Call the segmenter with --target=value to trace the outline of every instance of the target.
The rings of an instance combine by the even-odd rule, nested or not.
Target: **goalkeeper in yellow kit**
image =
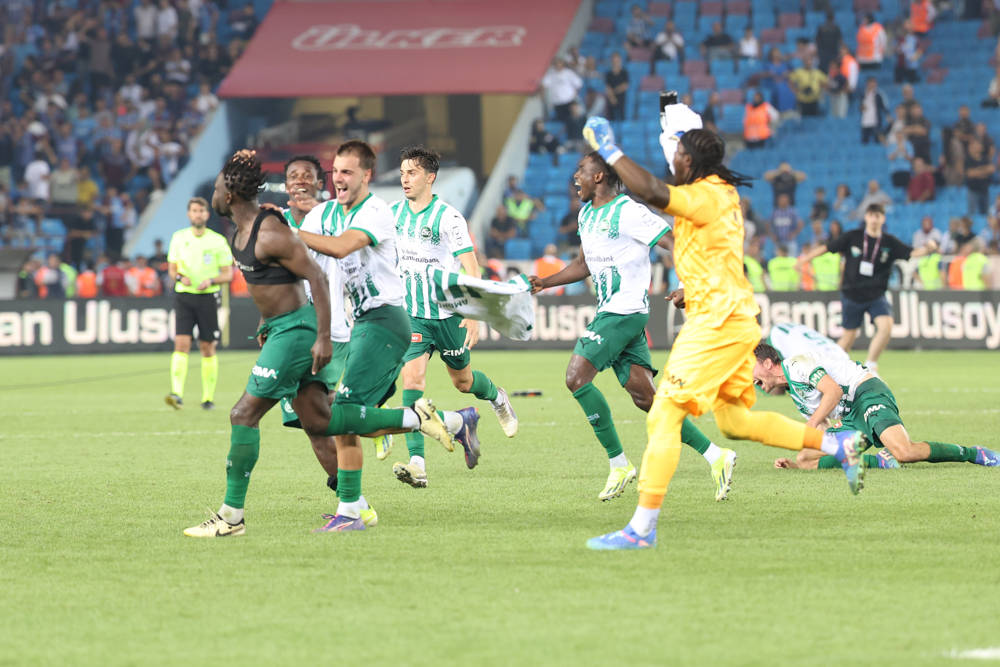
[[[639,475],[639,503],[633,518],[624,529],[588,540],[588,548],[603,550],[655,547],[658,514],[681,453],[681,424],[688,414],[697,416],[711,409],[721,431],[730,439],[745,439],[791,450],[818,449],[839,459],[854,494],[861,488],[864,471],[859,454],[864,436],[855,430],[825,434],[774,412],[750,412],[756,396],[753,384],[754,350],[761,337],[752,289],[743,272],[744,226],[736,187],[749,182],[723,165],[724,143],[716,133],[701,129],[701,119],[684,104],[668,105],[661,115],[661,144],[678,186],[666,185],[623,154],[615,144],[610,124],[604,118],[591,117],[584,128],[584,137],[614,169],[628,188],[638,197],[674,216],[674,264],[685,291],[687,321],[676,339],[647,419],[647,443]]]

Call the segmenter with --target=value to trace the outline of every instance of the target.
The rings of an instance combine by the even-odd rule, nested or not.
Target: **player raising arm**
[[[545,278],[531,276],[532,292],[579,281],[591,275],[599,300],[597,315],[577,342],[566,372],[566,385],[580,406],[609,458],[611,469],[604,488],[597,497],[603,502],[618,497],[636,476],[635,467],[626,458],[606,400],[600,390],[592,383],[598,372],[613,368],[620,383],[641,410],[649,412],[655,392],[652,362],[645,332],[649,317],[648,288],[651,273],[649,248],[654,245],[665,245],[670,227],[667,222],[621,192],[621,183],[617,175],[596,151],[581,158],[573,178],[583,204],[578,216],[582,252],[563,270]],[[683,420],[681,438],[709,461],[716,484],[716,500],[725,499],[730,486],[736,452],[713,445],[687,418]]]
[[[743,269],[743,221],[736,187],[747,180],[723,166],[724,143],[716,133],[699,129],[701,119],[684,105],[672,105],[663,113],[661,143],[670,155],[677,186],[666,185],[623,154],[615,144],[609,121],[598,117],[589,119],[583,135],[638,197],[674,216],[674,258],[676,271],[685,288],[687,320],[676,339],[647,420],[648,443],[643,458],[639,481],[639,506],[625,529],[591,539],[587,546],[594,549],[635,549],[655,546],[658,514],[680,456],[682,423],[688,414],[699,415],[711,409],[722,432],[731,439],[749,439],[795,451],[807,446],[836,456],[845,470],[852,493],[861,488],[863,472],[857,451],[864,437],[856,431],[827,434],[776,413],[749,411],[755,400],[752,372],[754,363],[753,351],[761,338],[756,316],[759,311]]]

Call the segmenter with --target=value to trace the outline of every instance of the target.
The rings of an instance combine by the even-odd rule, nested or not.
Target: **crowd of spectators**
[[[5,27],[0,54],[0,243],[36,248],[47,238],[64,239],[58,259],[82,274],[87,266],[97,266],[100,254],[107,254],[109,265],[118,265],[123,245],[145,207],[160,196],[187,159],[189,146],[218,102],[213,92],[258,25],[251,5],[245,2],[197,0],[40,2],[32,0],[5,0],[0,9]]]

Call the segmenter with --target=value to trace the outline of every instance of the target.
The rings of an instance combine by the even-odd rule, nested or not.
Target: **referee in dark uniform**
[[[845,351],[849,351],[858,335],[866,312],[876,325],[876,332],[870,343],[865,364],[873,374],[878,374],[878,359],[889,343],[893,321],[893,309],[885,296],[894,262],[922,256],[935,251],[938,245],[933,241],[921,248],[915,249],[889,234],[883,233],[886,215],[882,204],[870,204],[864,214],[864,226],[844,233],[839,237],[814,248],[799,258],[797,265],[799,269],[813,259],[827,252],[840,253],[844,258],[841,289],[843,334],[837,342]]]
[[[209,216],[208,204],[201,196],[189,200],[187,212],[191,227],[176,232],[171,240],[168,252],[169,275],[175,286],[175,347],[171,360],[171,393],[166,396],[166,403],[179,410],[183,404],[183,394],[194,327],[197,325],[199,344],[202,357],[201,369],[202,381],[202,409],[214,408],[214,394],[218,376],[218,362],[216,348],[220,333],[218,321],[219,294],[222,286],[233,279],[233,258],[227,239],[206,227]]]

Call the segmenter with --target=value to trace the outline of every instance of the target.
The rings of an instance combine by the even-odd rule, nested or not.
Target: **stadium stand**
[[[130,0],[124,2],[5,0],[0,8],[4,38],[0,54],[0,246],[34,250],[35,262],[54,252],[75,270],[115,261],[128,234],[149,202],[158,198],[187,159],[188,148],[218,103],[213,93],[271,5],[271,0],[174,1]]]
[[[629,2],[597,1],[594,19],[580,46],[580,56],[597,58],[600,71],[607,71],[611,53],[628,54],[627,70],[631,84],[626,96],[626,119],[614,124],[622,150],[655,173],[667,175],[658,140],[658,89],[677,89],[696,111],[703,112],[710,91],[720,91],[722,113],[714,121],[727,140],[731,166],[757,179],[756,187],[741,192],[756,213],[758,233],[765,233],[773,204],[772,190],[761,175],[787,161],[808,175],[795,206],[802,220],[809,221],[814,188],[823,187],[830,195],[843,183],[859,196],[873,180],[893,198],[887,230],[908,242],[928,214],[945,235],[955,219],[968,216],[984,243],[995,242],[998,188],[995,174],[988,180],[989,211],[970,212],[963,174],[947,182],[944,175],[968,154],[947,152],[961,104],[970,107],[970,123],[982,123],[991,164],[997,164],[993,142],[1000,129],[1000,111],[987,103],[987,85],[995,74],[997,40],[990,21],[963,18],[946,11],[939,14],[929,32],[917,37],[919,82],[912,84],[912,99],[921,106],[930,127],[929,155],[938,187],[932,201],[908,202],[906,189],[892,186],[887,147],[879,143],[860,143],[861,99],[866,77],[874,76],[891,109],[883,124],[887,130],[895,105],[908,102],[896,72],[897,52],[904,37],[908,4],[893,0],[839,0],[828,4],[847,47],[855,53],[860,15],[871,11],[889,33],[887,52],[882,68],[861,71],[856,91],[851,95],[845,118],[830,116],[828,96],[823,97],[820,116],[799,116],[787,99],[781,100],[765,74],[766,63],[751,59],[705,58],[699,47],[710,34],[712,23],[719,21],[736,41],[749,25],[766,53],[774,45],[784,61],[782,78],[801,65],[803,55],[816,51],[812,41],[827,15],[798,0],[729,1]],[[683,60],[647,59],[645,51],[625,48],[625,34],[634,4],[645,11],[657,34],[670,19],[684,37]],[[744,151],[742,139],[744,104],[757,89],[783,114],[779,129],[763,148]],[[566,150],[555,165],[543,156],[531,155],[523,182],[531,192],[543,192],[549,183],[566,183],[580,154]],[[521,242],[507,247],[507,259],[524,260],[539,256],[551,233],[535,227],[557,224],[569,207],[562,205],[534,221],[530,232],[531,248]],[[825,230],[835,218],[845,227],[856,226],[856,218],[834,213],[824,220]],[[800,245],[811,241],[814,231],[806,224],[798,239]],[[564,144],[569,139],[558,124],[548,126]],[[603,82],[589,78],[586,88],[601,91]],[[765,244],[765,257],[772,257],[775,250],[769,239]]]

